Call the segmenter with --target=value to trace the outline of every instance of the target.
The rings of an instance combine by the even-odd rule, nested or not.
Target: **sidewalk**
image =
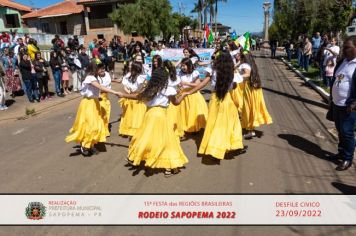
[[[7,93],[6,100],[6,104],[8,105],[8,109],[0,112],[0,123],[8,121],[12,121],[28,119],[32,116],[36,115],[58,108],[59,105],[64,104],[73,100],[81,98],[81,93],[73,93],[66,96],[62,98],[55,95],[49,100],[44,100],[39,103],[35,102],[36,103],[30,103],[26,95],[18,96],[13,99]],[[115,63],[115,72],[117,77],[122,74],[123,63]],[[55,94],[54,91],[54,81],[49,79],[49,90],[51,94]],[[28,115],[26,114],[26,110],[28,110],[33,114]]]

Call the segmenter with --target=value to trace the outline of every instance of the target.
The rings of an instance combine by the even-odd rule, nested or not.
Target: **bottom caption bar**
[[[0,214],[0,225],[356,225],[356,195],[0,195],[0,202],[2,202],[2,210],[8,214]]]

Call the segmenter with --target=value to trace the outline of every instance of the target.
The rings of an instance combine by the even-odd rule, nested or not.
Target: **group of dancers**
[[[96,153],[95,144],[107,141],[106,137],[110,136],[109,125],[111,105],[108,99],[108,93],[118,96],[122,112],[118,131],[119,135],[130,138],[127,161],[130,165],[137,166],[144,162],[145,167],[163,169],[166,177],[178,173],[180,168],[185,166],[189,162],[179,142],[190,133],[205,131],[197,153],[222,160],[227,152],[238,150],[244,150],[243,137],[250,139],[255,136],[254,129],[264,124],[271,124],[272,120],[266,108],[257,67],[251,54],[243,52],[238,48],[229,48],[230,50],[220,50],[215,53],[210,67],[204,69],[205,77],[201,80],[199,71],[195,69],[196,65],[207,66],[192,49],[184,49],[184,58],[175,65],[172,61],[165,60],[159,55],[155,55],[152,60],[152,68],[147,68],[139,61],[134,60],[127,63],[122,83],[124,88],[123,92],[112,90],[110,76],[105,70],[103,65],[92,62],[88,68],[82,91],[83,98],[80,103],[75,121],[65,141],[69,142],[74,141],[81,144],[81,152],[85,157]],[[200,91],[210,83],[212,90],[209,106]],[[243,128],[247,133],[243,136]]]

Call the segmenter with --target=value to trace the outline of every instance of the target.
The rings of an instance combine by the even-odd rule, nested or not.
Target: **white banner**
[[[169,60],[173,62],[177,62],[181,60],[184,56],[183,51],[185,49],[163,49],[163,57],[162,55],[163,60]],[[200,60],[204,62],[209,63],[211,62],[211,58],[215,50],[216,49],[197,48],[195,49],[193,49],[197,54],[200,58]],[[150,57],[146,57],[145,60],[145,64],[151,64],[152,62],[152,58]]]
[[[356,225],[356,195],[0,195],[0,200],[3,214],[0,215],[0,225]]]

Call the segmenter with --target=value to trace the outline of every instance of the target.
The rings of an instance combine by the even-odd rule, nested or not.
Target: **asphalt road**
[[[63,141],[74,120],[79,99],[68,102],[48,112],[26,120],[0,124],[0,180],[0,193],[282,193],[356,193],[355,167],[343,173],[335,171],[335,164],[327,160],[327,156],[336,151],[336,140],[333,134],[333,124],[325,120],[326,107],[320,96],[308,87],[280,61],[267,58],[263,52],[255,55],[263,83],[265,100],[274,123],[258,129],[261,137],[243,143],[249,147],[247,153],[217,163],[206,157],[196,157],[197,149],[202,135],[191,136],[187,141],[182,142],[182,147],[189,160],[187,166],[178,175],[165,179],[162,172],[148,172],[141,168],[135,169],[125,166],[125,160],[129,141],[117,135],[120,113],[116,97],[111,96],[112,108],[112,136],[107,140],[106,151],[89,158],[84,158],[78,153],[74,143],[67,144]],[[159,235],[163,234],[182,235],[194,235],[202,233],[206,235],[347,235],[356,234],[356,229],[343,227],[292,227],[287,227],[6,227],[0,228],[0,235],[12,233],[19,235],[69,235],[73,234],[92,235]],[[209,99],[209,92],[204,95]]]

